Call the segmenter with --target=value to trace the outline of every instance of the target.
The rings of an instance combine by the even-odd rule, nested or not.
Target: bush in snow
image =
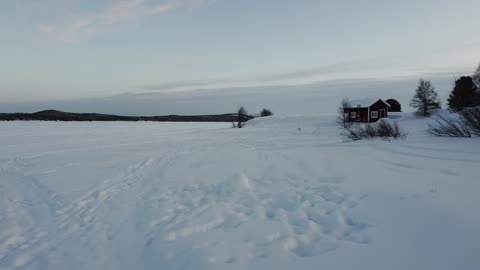
[[[429,124],[429,128],[427,129],[427,133],[433,136],[448,137],[471,137],[471,133],[469,129],[459,119],[455,119],[450,116],[438,115],[434,118],[435,124]]]
[[[466,108],[462,111],[457,114],[447,116],[443,115],[438,115],[435,119],[435,124],[430,124],[427,133],[434,136],[449,137],[472,137],[473,135],[480,136],[480,107],[473,108]]]
[[[393,138],[398,139],[396,138],[404,137],[406,134],[400,130],[398,123],[393,121],[388,121],[384,119],[383,119],[379,121],[377,125],[376,130],[377,137],[389,138]]]
[[[376,138],[380,138],[388,140],[402,138],[406,137],[406,133],[401,130],[397,122],[392,121],[385,119],[380,119],[377,123],[369,124],[356,124],[353,126],[345,129],[345,130],[342,134],[346,140],[356,140]]]
[[[480,136],[480,106],[476,106],[478,107],[471,108],[467,108],[465,109],[460,113],[463,119],[463,121],[464,125],[468,127],[470,129],[471,133],[477,136]]]

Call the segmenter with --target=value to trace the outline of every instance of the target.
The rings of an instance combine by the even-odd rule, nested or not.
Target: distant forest
[[[0,121],[15,121],[22,120],[27,121],[31,120],[42,121],[145,121],[168,122],[229,122],[238,121],[240,116],[244,122],[252,119],[254,116],[244,115],[238,115],[237,113],[214,115],[189,115],[185,116],[179,115],[153,116],[125,116],[91,113],[73,113],[54,110],[47,110],[34,113],[0,113]]]

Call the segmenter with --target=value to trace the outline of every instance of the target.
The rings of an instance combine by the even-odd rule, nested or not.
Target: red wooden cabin
[[[350,101],[351,107],[344,109],[345,118],[347,122],[361,122],[368,123],[375,122],[382,118],[388,118],[388,112],[390,108],[389,104],[381,99],[365,99],[359,100]]]

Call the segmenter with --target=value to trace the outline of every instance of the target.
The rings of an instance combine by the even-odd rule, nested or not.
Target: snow
[[[1,122],[0,128],[0,269],[400,269],[480,269],[480,230],[478,165],[480,161],[480,143],[479,139],[435,138],[425,134],[426,120],[400,113],[392,115],[410,135],[404,140],[391,141],[373,140],[343,143],[334,116],[308,117],[271,117],[253,120],[243,129],[232,129],[230,123],[121,123]]]
[[[358,107],[356,106],[365,107],[363,108],[369,107],[376,103],[377,101],[381,100],[387,105],[390,107],[390,105],[380,98],[365,98],[361,99],[357,99],[349,101],[352,107]]]

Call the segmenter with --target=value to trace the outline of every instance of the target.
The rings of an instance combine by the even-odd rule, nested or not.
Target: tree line
[[[434,118],[434,123],[428,126],[427,133],[434,136],[465,137],[480,136],[480,64],[471,76],[463,76],[456,80],[453,88],[449,95],[447,102],[448,108],[454,115],[437,114]],[[412,107],[417,109],[416,114],[420,116],[427,117],[435,113],[441,106],[441,102],[430,81],[420,80],[414,96],[410,104]]]
[[[256,117],[265,117],[272,116],[274,113],[270,110],[266,108],[263,108],[259,114],[251,115],[249,114],[244,106],[242,106],[238,109],[237,114],[237,121],[232,121],[232,127],[235,128],[240,128],[244,127],[246,122]]]
[[[480,65],[472,76],[463,76],[456,80],[454,87],[449,96],[447,102],[449,109],[454,112],[459,112],[466,108],[475,107],[480,105]],[[415,94],[410,103],[410,106],[416,109],[416,114],[419,116],[427,117],[432,115],[436,110],[441,108],[441,101],[431,82],[427,80],[420,79],[419,84],[416,89]]]

